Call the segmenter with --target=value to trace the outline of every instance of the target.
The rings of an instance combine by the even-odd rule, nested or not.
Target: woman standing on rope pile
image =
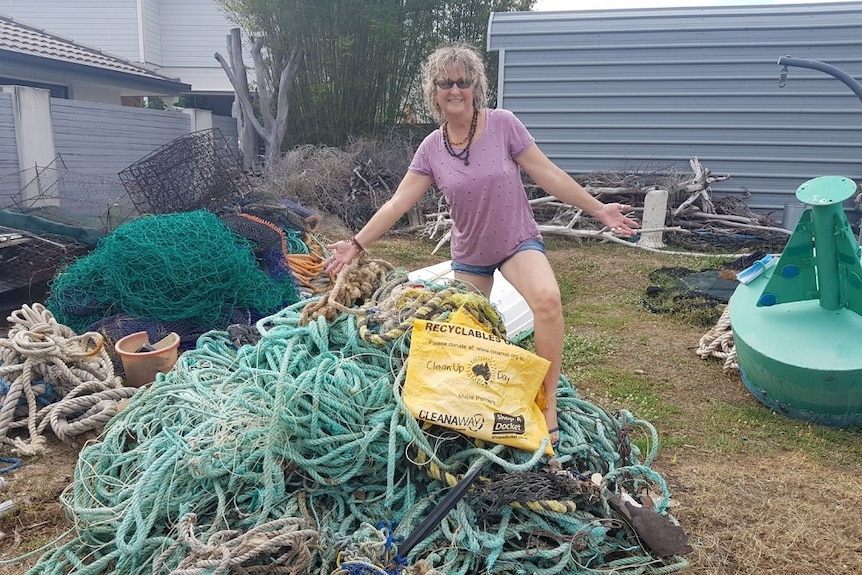
[[[337,275],[366,247],[370,246],[417,203],[434,182],[448,201],[452,220],[451,251],[454,276],[490,296],[495,269],[522,295],[534,315],[535,353],[551,362],[543,386],[548,402],[544,412],[553,444],[559,441],[555,392],[560,375],[564,334],[561,295],[521,179],[522,168],[539,187],[560,200],[584,210],[620,236],[632,236],[638,223],[624,215],[632,206],[598,201],[544,155],[524,125],[507,109],[487,109],[487,80],[481,55],[470,45],[458,44],[437,48],[423,65],[423,86],[427,104],[442,125],[422,141],[403,179],[394,194],[354,237],[327,246],[333,255],[326,261],[326,270]]]

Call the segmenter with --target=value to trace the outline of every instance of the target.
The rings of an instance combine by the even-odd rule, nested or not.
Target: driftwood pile
[[[662,189],[668,192],[667,214],[664,227],[644,228],[640,232],[662,231],[666,242],[683,247],[713,251],[717,248],[735,250],[743,246],[747,249],[781,249],[791,232],[775,224],[770,214],[756,214],[744,203],[748,196],[712,198],[710,185],[730,179],[729,175],[717,176],[701,165],[696,157],[690,160],[692,174],[683,174],[674,169],[647,171],[599,172],[581,175],[575,178],[588,192],[605,202],[616,202],[632,205],[635,219],[640,220],[644,209],[645,197],[651,190]],[[543,191],[530,182],[526,182],[531,204],[541,231],[546,236],[554,235],[583,238],[597,238],[635,245],[630,242],[613,237],[601,223],[581,210],[563,203]],[[426,214],[427,221],[422,230],[423,234],[433,239],[439,239],[435,251],[448,242],[451,224],[444,202],[440,202],[441,209],[434,213]]]
[[[582,186],[604,202],[617,202],[633,206],[635,219],[641,220],[647,193],[659,189],[668,191],[667,213],[663,225],[640,230],[660,232],[666,245],[702,252],[781,251],[791,233],[774,223],[770,214],[754,214],[745,203],[747,196],[740,195],[712,198],[711,185],[730,179],[729,175],[716,175],[694,158],[689,161],[691,172],[686,174],[674,167],[633,167],[614,172],[594,172],[575,176]],[[296,148],[274,163],[256,184],[259,192],[293,200],[302,205],[333,216],[355,232],[391,197],[408,167],[412,156],[412,142],[402,134],[379,141],[356,140],[345,150],[323,146],[308,146]],[[601,223],[581,210],[565,204],[547,194],[527,178],[525,184],[534,213],[543,235],[602,239],[632,246],[638,243],[615,237],[602,227]],[[446,202],[439,190],[432,188],[409,214],[390,232],[423,236],[437,240],[437,250],[448,242],[451,223]]]

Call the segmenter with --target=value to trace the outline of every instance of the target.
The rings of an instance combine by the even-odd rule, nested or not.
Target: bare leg
[[[454,276],[456,280],[463,282],[474,290],[483,294],[486,298],[490,298],[490,293],[493,286],[494,280],[493,276],[477,275],[455,271]]]
[[[558,427],[556,392],[561,370],[563,343],[565,329],[563,317],[560,291],[553,271],[547,258],[542,252],[534,250],[526,250],[513,255],[501,268],[501,273],[524,298],[533,313],[534,319],[534,335],[536,354],[548,360],[551,364],[543,382],[543,388],[548,401],[544,413],[549,430],[553,430]],[[559,439],[559,432],[555,431],[550,434],[552,443]]]

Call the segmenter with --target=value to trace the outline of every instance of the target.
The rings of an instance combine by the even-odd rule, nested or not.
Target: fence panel
[[[176,138],[189,133],[191,124],[188,116],[180,112],[154,110],[70,100],[51,99],[51,114],[55,146],[60,161],[59,168],[75,174],[75,185],[63,185],[60,191],[61,207],[92,215],[102,214],[114,204],[126,205],[124,189],[118,177],[119,172],[156,149]],[[87,176],[92,178],[88,186]]]
[[[12,94],[0,92],[0,199],[0,209],[8,207],[11,198],[17,196],[20,187],[14,116],[13,111]]]

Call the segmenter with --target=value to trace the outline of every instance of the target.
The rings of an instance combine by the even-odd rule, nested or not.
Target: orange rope
[[[239,213],[240,216],[249,220],[268,227],[279,234],[283,254],[286,259],[289,253],[286,234],[283,230],[274,224],[268,221],[253,215],[243,213]]]
[[[309,248],[309,254],[290,254],[288,246],[287,237],[284,231],[274,224],[256,216],[242,213],[241,216],[249,220],[268,227],[278,233],[280,237],[283,256],[295,278],[299,284],[316,292],[325,291],[312,282],[323,273],[324,269],[323,263],[324,259],[321,247],[311,240],[310,236],[304,235],[303,240]]]

